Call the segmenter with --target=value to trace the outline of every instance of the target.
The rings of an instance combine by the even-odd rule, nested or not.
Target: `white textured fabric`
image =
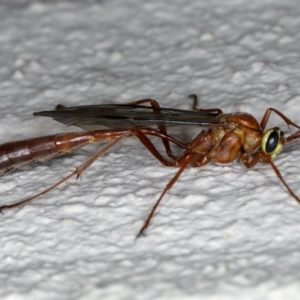
[[[211,164],[199,169],[188,168],[163,199],[145,237],[135,240],[136,235],[155,201],[176,170],[160,165],[135,138],[129,138],[94,163],[83,175],[82,180],[71,179],[60,187],[28,205],[5,212],[0,218],[0,296],[2,300],[31,299],[210,299],[299,299],[300,239],[300,207],[286,190],[268,165],[259,165],[248,171],[239,163],[224,167]],[[54,108],[56,104],[74,105],[106,103],[121,103],[150,97],[159,100],[163,107],[190,108],[188,95],[196,92],[201,98],[201,107],[220,107],[226,112],[247,111],[260,120],[267,107],[275,107],[299,124],[300,16],[299,1],[213,1],[183,0],[163,1],[113,0],[109,1],[0,1],[0,137],[3,142],[70,130],[50,119],[32,116],[32,112]],[[70,172],[100,147],[95,145],[49,162],[30,166],[0,177],[1,205],[15,202],[36,193]],[[299,143],[295,142],[276,158],[275,163],[294,192],[300,197]],[[276,117],[270,123],[288,131],[283,121]],[[177,130],[171,133],[181,140],[186,140],[186,131]],[[160,140],[153,140],[162,151]]]

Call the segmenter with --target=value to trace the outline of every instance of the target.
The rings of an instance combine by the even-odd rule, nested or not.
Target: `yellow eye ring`
[[[283,132],[277,127],[276,127],[266,131],[263,135],[261,143],[261,148],[263,152],[269,155],[273,158],[275,158],[277,154],[281,152],[283,145],[281,141],[282,140]]]

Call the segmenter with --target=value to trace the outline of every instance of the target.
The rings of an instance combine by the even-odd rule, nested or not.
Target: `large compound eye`
[[[265,132],[262,138],[261,147],[264,153],[271,155],[272,158],[276,157],[277,154],[281,151],[283,146],[281,142],[281,138],[283,135],[282,131],[277,127],[270,129]]]

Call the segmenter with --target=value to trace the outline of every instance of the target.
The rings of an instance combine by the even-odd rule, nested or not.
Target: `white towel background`
[[[239,163],[228,166],[208,165],[199,169],[187,168],[172,189],[166,194],[144,238],[134,239],[152,206],[176,170],[160,165],[135,138],[128,138],[95,162],[83,175],[81,180],[71,179],[55,190],[28,205],[3,212],[0,218],[0,296],[2,300],[31,299],[226,299],[299,299],[300,259],[300,206],[285,189],[269,165],[259,165],[248,171]],[[0,140],[4,142],[78,129],[69,128],[50,119],[32,116],[32,112],[53,109],[58,103],[70,106],[127,102],[150,97],[158,100],[163,107],[189,109],[191,101],[186,97],[195,92],[200,98],[202,108],[217,107],[229,112],[239,110],[249,112],[260,120],[268,107],[276,108],[300,124],[300,35],[300,10],[298,1],[212,1],[182,0],[164,1],[113,0],[109,1],[0,1]],[[1,205],[13,203],[40,191],[71,171],[98,149],[100,145],[94,145],[43,164],[32,165],[0,177]],[[291,188],[300,198],[300,154],[298,141],[284,149],[274,162]],[[289,132],[281,118],[273,117],[269,126],[279,126]],[[181,140],[188,140],[187,132],[179,129],[170,133]],[[163,152],[160,140],[154,138],[155,145]]]

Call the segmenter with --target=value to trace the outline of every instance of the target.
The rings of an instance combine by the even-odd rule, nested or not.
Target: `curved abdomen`
[[[12,142],[10,142],[0,145],[0,175],[10,171],[14,169],[19,168],[34,162],[43,162],[61,154],[71,152],[88,144],[94,142],[98,142],[102,140],[116,138],[125,131],[115,131],[105,130],[103,131],[85,132],[65,133],[46,136],[23,140]]]

